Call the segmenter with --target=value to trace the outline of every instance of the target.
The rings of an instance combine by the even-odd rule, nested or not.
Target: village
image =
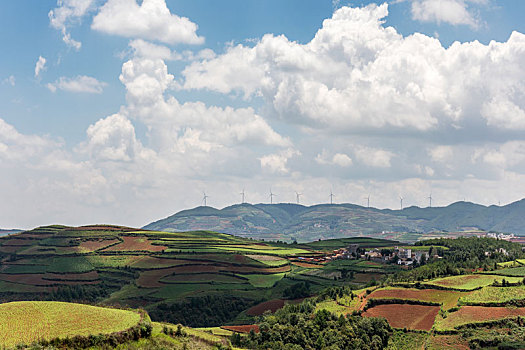
[[[415,250],[398,246],[387,248],[375,248],[367,250],[359,247],[359,244],[351,244],[345,248],[334,250],[329,255],[314,257],[298,257],[298,260],[314,263],[325,263],[336,260],[343,260],[362,259],[375,262],[389,264],[397,264],[401,266],[408,267],[414,265],[414,264],[419,265],[426,263],[430,258],[437,259],[441,259],[443,254],[439,249],[428,249],[431,251]]]

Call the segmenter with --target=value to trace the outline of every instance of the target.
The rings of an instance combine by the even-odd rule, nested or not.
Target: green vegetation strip
[[[72,337],[78,335],[82,336],[113,333],[127,329],[139,323],[141,317],[138,313],[131,311],[112,309],[72,303],[41,301],[23,301],[0,304],[0,347],[12,347],[20,343],[29,344],[43,339],[48,340],[55,338]]]

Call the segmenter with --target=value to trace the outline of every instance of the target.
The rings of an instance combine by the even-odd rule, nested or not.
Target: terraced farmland
[[[312,294],[332,285],[342,285],[350,281],[356,285],[362,285],[369,282],[367,269],[381,270],[381,265],[352,263],[356,274],[335,282],[330,274],[342,275],[338,269],[347,269],[346,265],[336,262],[323,265],[315,265],[317,272],[326,268],[327,274],[309,275],[303,273],[306,268],[290,264],[290,260],[297,260],[298,256],[307,257],[322,254],[307,246],[263,242],[220,233],[204,231],[174,233],[149,231],[117,226],[95,226],[79,227],[47,226],[0,239],[0,297],[5,301],[36,299],[99,302],[134,307],[143,307],[159,320],[185,323],[186,319],[182,318],[159,319],[164,314],[159,308],[189,301],[200,305],[203,298],[227,295],[238,299],[247,309],[266,300],[283,299],[285,291],[302,282],[309,282],[308,293]],[[233,310],[220,321],[205,325],[219,325],[234,318],[237,310]],[[220,306],[207,305],[213,309]]]

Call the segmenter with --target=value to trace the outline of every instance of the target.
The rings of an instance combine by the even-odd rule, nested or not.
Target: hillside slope
[[[485,206],[467,202],[457,202],[445,207],[422,208],[411,207],[400,210],[378,209],[349,204],[317,205],[308,207],[294,204],[240,204],[227,207],[220,210],[209,207],[200,207],[182,211],[166,218],[146,225],[144,229],[174,232],[203,229],[255,238],[291,240],[295,239],[300,242],[304,242],[323,239],[372,234],[384,231],[417,232],[429,232],[437,230],[454,231],[466,228],[476,228],[487,231],[511,232],[525,235],[525,199],[505,206]]]

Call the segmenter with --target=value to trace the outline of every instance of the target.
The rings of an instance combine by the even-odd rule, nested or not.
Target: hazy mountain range
[[[368,208],[351,204],[327,204],[308,206],[293,204],[237,204],[219,210],[212,207],[198,207],[180,212],[161,220],[146,225],[144,229],[171,231],[210,230],[249,237],[268,239],[295,239],[300,242],[331,238],[336,238],[359,235],[372,235],[383,231],[416,232],[426,233],[439,230],[458,231],[475,228],[487,231],[510,232],[525,236],[525,199],[503,206],[485,206],[468,202],[457,202],[445,207],[422,208],[413,206],[399,210]]]

